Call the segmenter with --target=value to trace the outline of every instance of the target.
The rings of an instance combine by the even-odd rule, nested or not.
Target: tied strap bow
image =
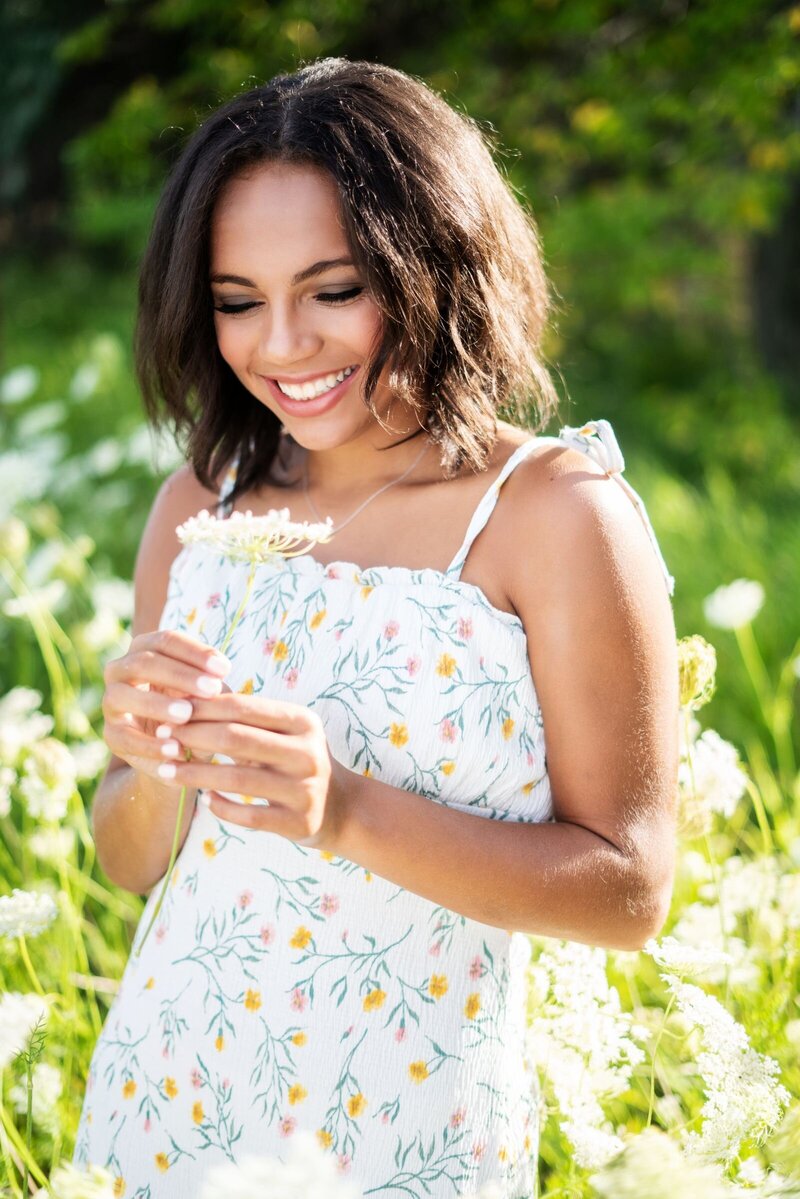
[[[632,500],[644,524],[659,560],[665,576],[669,595],[674,595],[675,578],[669,573],[644,504],[639,495],[622,476],[625,466],[624,458],[610,423],[604,419],[590,421],[579,427],[564,426],[557,435],[566,445],[589,456],[610,476],[614,476]]]

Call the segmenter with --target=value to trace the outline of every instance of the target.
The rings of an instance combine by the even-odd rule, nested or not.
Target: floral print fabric
[[[210,1165],[254,1152],[280,1157],[297,1129],[310,1129],[366,1196],[450,1199],[498,1179],[505,1199],[529,1199],[535,1188],[539,1127],[537,1078],[524,1055],[526,936],[467,919],[341,858],[215,818],[202,791],[158,922],[139,959],[131,957],[92,1057],[74,1161],[104,1164],[115,1176],[115,1195],[143,1199],[197,1199]],[[531,676],[524,628],[518,617],[494,608],[479,588],[458,578],[470,545],[489,518],[505,479],[536,445],[560,440],[537,436],[516,449],[476,510],[459,553],[447,571],[319,563],[308,555],[259,566],[250,602],[226,652],[234,664],[227,681],[233,689],[309,705],[322,717],[333,755],[350,768],[482,819],[535,822],[553,819],[543,723]],[[174,561],[160,626],[182,629],[218,646],[241,601],[249,569],[200,546],[186,546]],[[149,895],[136,938],[146,929],[159,886]],[[236,476],[232,466],[220,496],[222,508]]]

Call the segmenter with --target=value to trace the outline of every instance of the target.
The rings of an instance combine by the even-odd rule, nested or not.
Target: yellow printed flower
[[[261,992],[257,990],[247,989],[244,1002],[244,1006],[251,1011],[258,1011],[262,1005]]]
[[[318,1141],[323,1149],[329,1149],[332,1143],[332,1134],[324,1129],[319,1129],[316,1134]]]
[[[215,1042],[215,1047],[217,1051],[222,1051],[224,1047],[224,1038],[221,1034],[216,1037]]]
[[[122,1199],[126,1187],[125,1180],[122,1176],[118,1176],[114,1179],[113,1188],[113,1193],[114,1199]]]
[[[288,1096],[289,1105],[293,1105],[303,1101],[307,1096],[308,1092],[301,1084],[297,1083],[289,1087]]]
[[[180,872],[178,868],[174,867],[170,885],[174,888],[177,884]]]
[[[201,1124],[204,1118],[204,1114],[202,1102],[198,1101],[193,1104],[192,1111],[192,1115],[193,1121],[197,1124]]]
[[[407,743],[408,739],[408,731],[406,725],[393,722],[390,729],[389,739],[392,744],[399,747]]]
[[[499,1161],[504,1162],[508,1161],[508,1151],[506,1146],[501,1146],[498,1150],[498,1157]]]
[[[513,718],[508,717],[503,721],[502,728],[502,736],[507,740],[511,737],[515,723]]]
[[[164,1081],[164,1086],[165,1092],[168,1098],[172,1099],[176,1097],[178,1093],[178,1088],[174,1078],[167,1076]]]
[[[370,884],[373,878],[371,871],[365,871],[364,881]]]
[[[363,1011],[370,1011],[375,1010],[381,1007],[385,1001],[386,997],[386,993],[380,989],[376,989],[371,991],[363,998]]]
[[[209,858],[216,856],[217,852],[216,844],[213,839],[209,838],[203,841],[203,851]]]
[[[312,939],[313,933],[303,926],[299,926],[290,940],[290,946],[299,949],[304,949]]]
[[[162,1152],[155,1155],[155,1161],[158,1168],[161,1172],[166,1172],[169,1168],[169,1161],[167,1155]]]
[[[288,647],[285,642],[281,640],[276,643],[273,652],[273,656],[276,661],[284,661],[288,656]]]
[[[137,1085],[133,1079],[129,1079],[123,1084],[122,1093],[124,1098],[130,1098],[136,1093]]]
[[[523,1144],[523,1148],[526,1153],[530,1153],[531,1145],[532,1144],[530,1135],[526,1134]]]
[[[147,981],[144,989],[153,989],[155,982],[155,978],[150,976]]]
[[[197,609],[193,608],[191,612],[187,616],[186,621],[187,625],[191,625],[195,621],[197,614]]]
[[[441,975],[433,974],[430,979],[428,990],[430,994],[434,999],[438,999],[444,996],[448,989],[448,981],[446,975]]]
[[[254,687],[254,683],[252,678],[248,678],[238,692],[240,694],[252,694]]]
[[[469,1019],[475,1019],[480,1010],[481,1005],[480,1000],[480,995],[477,993],[471,993],[467,998],[464,1010],[465,1016]]]
[[[319,851],[321,858],[328,861],[332,861],[335,855],[330,851]]]
[[[307,1033],[300,1031],[292,1036],[291,1040],[294,1045],[300,1047],[304,1046],[307,1042]]]
[[[448,776],[452,774],[455,769],[455,762],[451,760],[443,763],[440,768],[442,773]]]
[[[284,610],[280,622],[281,626],[284,624],[288,615],[288,610]]]
[[[528,794],[532,789],[534,785],[534,782],[529,782],[525,784],[521,788],[524,794]]]
[[[436,674],[443,677],[451,677],[455,670],[457,665],[456,659],[447,653],[442,653],[439,658],[436,667]]]
[[[420,1083],[429,1077],[429,1074],[426,1062],[422,1059],[411,1063],[409,1066],[409,1074],[412,1080],[416,1083]]]
[[[371,775],[371,771],[369,767],[366,767],[362,773],[364,777],[372,777]]]
[[[364,601],[374,589],[374,586],[363,586],[361,589],[361,597]]]
[[[354,1118],[360,1117],[367,1105],[367,1101],[361,1092],[350,1097],[347,1105],[349,1115]]]
[[[324,608],[317,611],[311,619],[310,624],[310,629],[317,629],[326,616],[326,609]]]

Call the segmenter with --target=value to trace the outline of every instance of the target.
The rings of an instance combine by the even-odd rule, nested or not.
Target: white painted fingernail
[[[220,693],[222,686],[222,681],[218,678],[213,678],[207,675],[200,675],[195,683],[198,691],[207,696],[214,696]]]
[[[177,740],[168,740],[170,741],[165,741],[161,748],[162,755],[173,758],[178,756],[181,749]]]
[[[156,733],[156,737],[160,739],[171,738],[173,730],[171,726],[164,724],[157,726]]]
[[[167,762],[159,764],[157,772],[160,777],[164,779],[173,779],[176,774],[176,767],[174,763]]]
[[[222,676],[228,673],[231,668],[232,664],[229,660],[222,655],[215,654],[207,659],[205,663],[205,668],[215,674]]]
[[[168,706],[168,712],[171,717],[178,721],[184,722],[189,720],[192,716],[193,710],[191,703],[185,700],[176,700]]]

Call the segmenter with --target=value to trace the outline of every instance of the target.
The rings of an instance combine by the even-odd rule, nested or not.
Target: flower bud
[[[7,558],[12,564],[22,562],[27,554],[30,547],[30,537],[26,525],[14,515],[0,523],[0,558]]]
[[[679,701],[681,706],[697,710],[711,699],[715,690],[716,652],[713,646],[701,636],[696,634],[678,640],[679,683]]]

